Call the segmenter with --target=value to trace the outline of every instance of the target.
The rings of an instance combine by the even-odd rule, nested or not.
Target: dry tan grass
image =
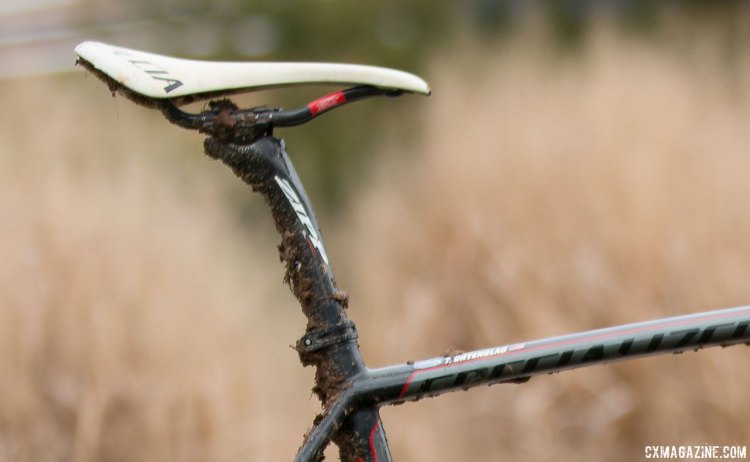
[[[709,40],[695,52],[670,50],[667,45],[641,44],[602,31],[582,54],[564,59],[551,55],[538,37],[520,37],[491,54],[454,53],[436,63],[430,75],[435,97],[419,102],[424,125],[410,142],[386,141],[369,184],[352,192],[352,210],[336,224],[324,223],[340,281],[352,294],[352,308],[368,363],[374,366],[439,354],[450,348],[468,349],[632,321],[750,302],[750,219],[746,219],[750,165],[750,64],[745,57],[726,65]],[[224,168],[200,157],[199,137],[166,126],[159,116],[108,98],[98,82],[76,78],[51,83],[31,81],[0,87],[5,107],[0,119],[0,461],[284,460],[291,458],[318,405],[310,397],[311,371],[301,369],[288,345],[302,332],[303,319],[282,282],[268,223],[239,226],[227,204],[246,191]],[[383,410],[396,460],[640,460],[644,444],[750,443],[747,349],[738,347],[540,377],[523,386],[499,386]]]
[[[417,158],[404,160],[403,151],[412,147],[394,140],[385,145],[383,157],[390,157],[357,205],[351,229],[352,260],[365,275],[351,282],[352,304],[369,364],[381,364],[433,356],[455,348],[464,350],[693,311],[745,304],[750,300],[750,220],[746,204],[750,194],[750,62],[742,55],[728,61],[711,40],[694,39],[695,49],[678,49],[667,43],[640,43],[601,29],[581,54],[562,59],[549,53],[539,36],[518,37],[496,54],[455,53],[433,68],[434,97],[426,104],[423,140],[415,147]],[[384,422],[397,460],[642,460],[645,444],[749,444],[750,424],[744,416],[750,407],[748,349],[741,347],[641,361],[538,378],[523,386],[505,385],[384,410]]]
[[[222,187],[218,178],[234,181],[220,165],[201,158],[200,138],[171,128],[158,116],[121,100],[114,103],[97,81],[79,76],[52,84],[34,80],[2,88],[4,101],[29,110],[3,111],[0,140],[0,211],[0,307],[0,461],[265,460],[286,454],[291,457],[317,408],[309,393],[310,372],[300,370],[295,353],[287,347],[303,325],[292,309],[277,310],[272,307],[294,308],[293,298],[281,285],[282,273],[272,246],[262,251],[263,236],[250,241],[233,217],[227,199],[238,192]]]

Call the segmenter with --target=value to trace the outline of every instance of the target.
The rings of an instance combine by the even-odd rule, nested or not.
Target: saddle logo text
[[[114,53],[150,76],[152,79],[163,82],[166,86],[162,87],[165,93],[169,93],[183,85],[181,81],[170,76],[168,72],[164,69],[139,56],[124,50],[115,50]]]
[[[306,229],[302,231],[303,236],[309,241],[313,248],[317,250],[326,265],[329,264],[327,255],[322,242],[315,228],[298,196],[291,184],[285,179],[275,176],[275,180],[290,203],[299,219]]]

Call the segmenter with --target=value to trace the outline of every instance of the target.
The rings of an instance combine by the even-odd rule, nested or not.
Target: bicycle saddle
[[[194,100],[209,98],[233,93],[278,87],[318,84],[343,84],[368,85],[384,89],[414,93],[429,94],[430,90],[426,82],[414,75],[406,72],[380,67],[348,64],[283,62],[216,62],[182,59],[114,46],[99,42],[87,41],[78,45],[75,51],[84,62],[134,93],[148,98]]]

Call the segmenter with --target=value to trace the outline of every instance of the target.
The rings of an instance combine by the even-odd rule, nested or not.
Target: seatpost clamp
[[[305,335],[296,342],[295,349],[299,354],[303,364],[311,364],[312,354],[320,350],[342,343],[357,339],[358,337],[355,324],[351,321],[347,320],[336,325],[308,331]]]

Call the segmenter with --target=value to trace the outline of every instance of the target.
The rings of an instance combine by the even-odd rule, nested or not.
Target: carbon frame
[[[206,154],[225,163],[268,202],[278,231],[282,237],[280,256],[286,267],[285,277],[308,319],[306,333],[296,344],[302,364],[316,367],[314,390],[323,403],[324,411],[307,435],[294,461],[318,461],[330,440],[339,446],[341,460],[348,462],[386,462],[392,460],[378,410],[380,406],[406,402],[481,385],[525,381],[533,376],[616,361],[714,346],[750,344],[750,306],[701,313],[625,325],[439,357],[376,369],[367,369],[359,351],[355,326],[346,317],[347,295],[337,289],[313,209],[280,139],[266,136],[246,144],[227,143],[213,137],[207,139],[204,146]]]

